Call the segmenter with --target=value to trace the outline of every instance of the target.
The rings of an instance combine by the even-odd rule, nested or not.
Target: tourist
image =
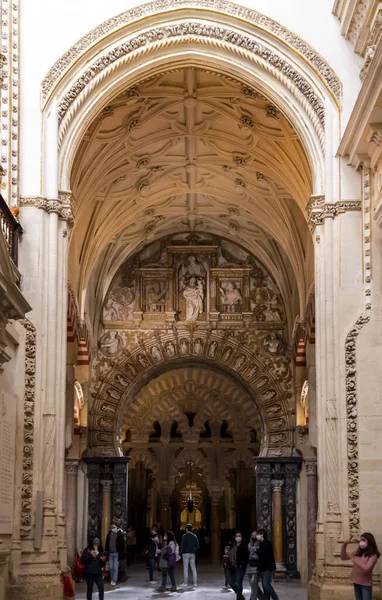
[[[236,600],[244,600],[243,591],[243,582],[247,567],[249,558],[249,553],[241,532],[237,531],[234,538],[234,544],[229,553],[229,580],[230,586],[236,594]]]
[[[134,561],[135,557],[136,548],[137,544],[137,540],[136,533],[133,527],[128,527],[127,533],[126,535],[127,553],[127,557],[129,565],[130,564]]]
[[[380,554],[374,536],[370,533],[363,533],[360,538],[357,550],[349,554],[347,551],[347,546],[350,542],[350,540],[345,541],[341,550],[341,560],[351,560],[353,564],[350,579],[354,586],[355,600],[372,600],[372,573]]]
[[[111,523],[111,528],[107,536],[106,541],[105,549],[108,557],[110,577],[111,577],[111,585],[115,586],[118,580],[119,560],[125,558],[125,542],[123,533],[119,528],[119,531],[115,523]]]
[[[229,584],[229,556],[230,546],[226,546],[224,550],[223,560],[222,561],[222,565],[224,570],[225,580],[224,588],[228,588]]]
[[[272,597],[272,600],[278,600],[278,596],[272,585],[272,577],[276,567],[272,542],[268,538],[268,532],[264,529],[259,529],[256,534],[256,538],[260,542],[258,552],[259,560],[258,571],[261,575],[263,587],[263,594],[264,600],[268,600]]]
[[[155,529],[151,529],[151,536],[145,550],[145,554],[147,559],[147,568],[149,572],[149,581],[152,585],[156,583],[154,579],[154,572],[157,560],[157,558],[160,554],[160,546],[158,533]]]
[[[104,600],[104,591],[103,572],[107,559],[106,555],[103,551],[99,538],[94,538],[89,544],[89,546],[83,551],[81,559],[83,564],[85,565],[84,572],[84,576],[87,586],[87,600],[92,600],[92,595],[94,583],[96,584],[99,595],[99,600]]]
[[[197,585],[197,581],[196,558],[195,556],[199,549],[199,542],[197,537],[192,531],[192,525],[188,524],[186,526],[186,530],[182,537],[181,544],[181,553],[183,561],[184,575],[184,581],[183,585],[187,587],[188,585],[188,577],[189,567],[191,567],[193,578],[193,584],[195,588]]]
[[[162,573],[162,581],[161,585],[158,589],[159,592],[166,592],[167,573],[169,575],[172,586],[170,592],[176,592],[177,590],[175,576],[176,551],[177,544],[174,535],[172,531],[169,531],[163,535],[163,544],[161,550],[159,563]]]
[[[260,576],[258,571],[259,563],[259,550],[260,542],[257,538],[256,530],[251,534],[251,540],[248,545],[249,557],[247,572],[251,589],[251,593],[250,600],[263,600],[264,596],[262,591],[259,586]]]

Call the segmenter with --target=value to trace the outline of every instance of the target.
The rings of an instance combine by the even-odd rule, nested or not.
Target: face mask
[[[113,529],[112,527],[112,532],[115,533],[117,532],[117,528],[115,526]]]
[[[155,536],[154,539],[157,543],[159,541],[159,537],[157,536]]]
[[[242,541],[242,537],[240,536],[236,536],[235,539],[236,542],[240,542]]]
[[[259,541],[262,541],[262,536],[260,535],[256,535],[256,539]]]
[[[367,541],[360,540],[362,541],[359,542],[359,546],[362,550],[363,549],[367,548],[368,544]]]

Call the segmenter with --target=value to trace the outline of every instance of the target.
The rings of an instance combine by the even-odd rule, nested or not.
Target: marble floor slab
[[[105,584],[105,600],[121,600],[125,599],[134,600],[160,600],[166,598],[189,600],[234,600],[235,596],[231,590],[223,589],[224,577],[222,569],[206,565],[198,566],[198,587],[185,589],[180,586],[178,592],[171,593],[168,586],[166,593],[156,591],[160,584],[160,574],[158,573],[157,585],[153,586],[149,585],[144,564],[130,568],[128,581],[113,588],[109,584]],[[307,586],[296,582],[279,582],[274,585],[280,600],[307,600]],[[76,589],[76,600],[86,600],[85,585],[79,584]],[[244,593],[246,600],[250,599],[250,594],[247,577],[246,579]],[[182,583],[182,569],[180,565],[177,569],[177,584]],[[98,600],[98,593],[93,591],[93,600]]]

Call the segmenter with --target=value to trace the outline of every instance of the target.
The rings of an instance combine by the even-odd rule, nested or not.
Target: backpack
[[[177,542],[175,545],[175,555],[176,559],[175,557],[176,562],[180,561],[181,559],[179,548],[179,544]]]

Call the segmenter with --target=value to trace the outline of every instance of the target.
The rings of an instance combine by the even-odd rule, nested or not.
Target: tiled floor
[[[199,582],[197,589],[187,588],[179,588],[178,593],[161,593],[156,590],[160,584],[159,579],[160,575],[158,572],[158,583],[155,587],[148,584],[145,566],[142,564],[129,569],[130,576],[127,582],[112,588],[109,584],[105,584],[105,600],[140,600],[170,598],[186,600],[215,600],[219,598],[223,600],[234,600],[234,593],[230,590],[222,589],[222,569],[204,565],[198,567]],[[274,585],[280,600],[307,600],[307,588],[303,584],[282,582]],[[84,585],[77,585],[76,600],[86,600]],[[182,568],[180,564],[177,568],[177,584],[182,583]],[[246,578],[244,594],[246,600],[250,598],[248,583]],[[98,593],[93,591],[93,600],[98,600]]]

